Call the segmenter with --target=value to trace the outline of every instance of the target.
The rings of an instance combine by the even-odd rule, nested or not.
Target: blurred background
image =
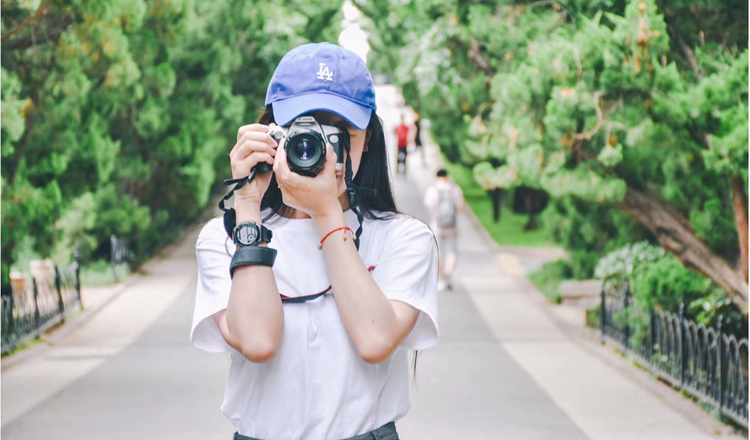
[[[245,1],[219,0],[2,0],[2,435],[11,438],[229,438],[234,430],[218,413],[229,359],[197,352],[188,342],[196,269],[193,247],[200,226],[213,216],[231,171],[227,157],[239,126],[253,122],[263,108],[266,87],[279,60],[289,49],[308,42],[336,41],[365,59],[377,86],[378,110],[390,138],[403,115],[411,125],[419,116],[423,149],[417,150],[412,133],[407,175],[393,175],[400,210],[427,219],[421,197],[440,167],[462,188],[469,209],[460,219],[460,252],[455,289],[441,293],[441,346],[421,354],[411,413],[398,425],[403,438],[747,438],[748,405],[748,3],[735,0],[588,0],[530,1],[381,0]],[[389,139],[390,156],[395,164],[395,140]]]

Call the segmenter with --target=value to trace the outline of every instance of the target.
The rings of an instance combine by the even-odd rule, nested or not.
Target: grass
[[[111,264],[105,260],[98,260],[88,264],[81,266],[81,286],[103,286],[115,284],[125,279],[130,273],[129,266],[125,263],[121,263],[116,266],[115,270],[117,282],[114,281]]]
[[[8,357],[13,355],[21,351],[28,349],[37,345],[45,341],[43,338],[38,337],[29,340],[17,346],[8,352],[2,354],[2,358]]]
[[[469,207],[497,244],[508,246],[539,247],[554,246],[553,242],[548,237],[543,228],[532,231],[524,231],[524,226],[528,221],[528,214],[516,214],[506,206],[501,206],[500,222],[494,223],[492,201],[487,192],[474,180],[472,169],[457,163],[450,163],[444,156],[445,167],[455,183],[461,187]]]
[[[563,301],[559,291],[560,282],[570,278],[566,275],[567,265],[565,261],[559,260],[544,264],[542,268],[528,275],[528,277],[537,288],[555,304],[559,304]]]

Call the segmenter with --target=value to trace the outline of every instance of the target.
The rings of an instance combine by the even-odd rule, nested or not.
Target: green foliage
[[[558,304],[562,302],[562,298],[559,292],[559,287],[561,282],[571,278],[572,275],[569,264],[564,259],[543,264],[541,268],[529,274],[529,278],[541,292],[545,294],[553,303]]]
[[[484,189],[477,184],[472,175],[472,170],[458,163],[452,163],[445,161],[447,170],[453,181],[462,188],[467,206],[471,210],[482,225],[497,244],[508,246],[523,246],[536,247],[553,245],[551,241],[544,230],[525,231],[524,227],[528,221],[528,216],[517,214],[505,206],[501,206],[501,212],[500,221],[494,222],[492,202]]]
[[[715,286],[709,278],[687,269],[671,254],[665,253],[663,249],[645,242],[640,242],[626,245],[608,254],[599,261],[595,270],[596,277],[605,283],[619,286],[628,282],[634,303],[642,309],[659,308],[676,314],[680,304],[684,304],[686,316],[706,325],[715,325],[719,315],[723,316],[726,331],[735,332],[743,326],[743,313],[731,301],[722,290]]]
[[[291,48],[310,41],[337,40],[341,18],[341,1],[323,0],[312,3],[298,0],[244,2],[179,0],[78,0],[71,2],[49,2],[47,10],[2,44],[2,249],[3,283],[6,290],[8,266],[18,259],[22,241],[36,256],[66,258],[76,248],[87,258],[107,258],[111,233],[126,238],[139,261],[176,236],[178,229],[192,221],[209,203],[212,188],[230,172],[226,155],[236,139],[237,128],[255,120],[262,107],[267,83],[279,59]],[[34,14],[40,2],[11,1],[3,3],[3,35]]]
[[[738,176],[747,187],[748,135],[748,97],[747,2],[736,0],[716,3],[703,0],[619,0],[542,2],[495,0],[489,2],[368,0],[356,3],[371,21],[370,26],[375,33],[373,48],[383,69],[391,69],[407,100],[432,121],[434,138],[449,159],[474,167],[474,178],[485,189],[525,186],[546,190],[553,199],[541,219],[546,229],[571,253],[570,270],[576,278],[589,278],[602,255],[627,243],[655,238],[623,210],[623,200],[628,189],[644,192],[689,220],[697,236],[711,251],[733,265],[739,253],[729,180]]]

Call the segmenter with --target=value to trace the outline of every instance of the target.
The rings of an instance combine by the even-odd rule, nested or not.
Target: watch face
[[[258,237],[258,226],[251,224],[244,224],[237,230],[237,240],[240,244],[247,245],[256,244]]]

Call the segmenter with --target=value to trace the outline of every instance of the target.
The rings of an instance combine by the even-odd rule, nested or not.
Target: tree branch
[[[35,36],[29,35],[15,39],[2,45],[3,51],[7,51],[24,50],[34,46],[46,43],[50,41],[58,41],[60,37],[74,21],[72,16],[64,16],[54,28],[49,30],[42,36]]]
[[[693,51],[682,39],[675,28],[671,24],[667,24],[668,32],[672,40],[676,42],[678,47],[685,57],[687,59],[688,63],[693,71],[699,78],[703,78],[703,75],[700,71],[697,60]]]
[[[632,216],[654,234],[661,245],[672,253],[688,268],[703,274],[724,290],[734,303],[738,305],[746,315],[748,311],[748,285],[742,274],[734,269],[724,260],[715,254],[700,240],[696,236],[688,220],[655,193],[648,191],[644,192],[628,187],[624,199],[617,203],[619,207]]]
[[[35,13],[28,17],[26,19],[11,30],[5,33],[0,36],[0,41],[5,42],[9,38],[23,31],[27,27],[34,21],[38,19],[44,14],[45,14],[51,0],[46,0],[39,7],[35,12]]]

